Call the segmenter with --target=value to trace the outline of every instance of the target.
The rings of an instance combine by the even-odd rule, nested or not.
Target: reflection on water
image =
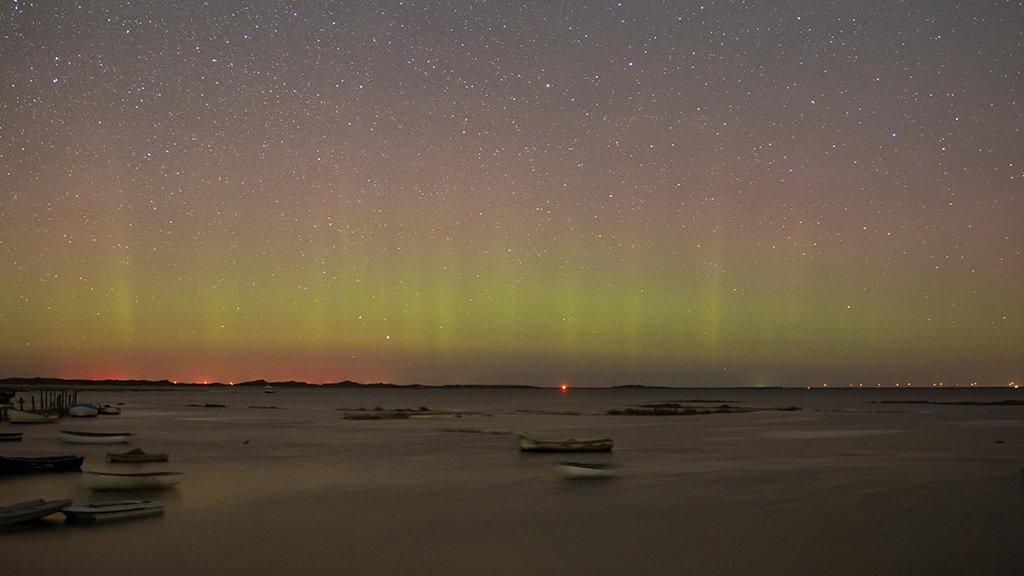
[[[870,401],[898,397],[928,398],[932,391],[678,390],[400,390],[279,390],[276,394],[218,389],[164,392],[82,392],[83,399],[124,402],[124,415],[73,422],[81,430],[125,429],[138,435],[131,447],[172,454],[169,462],[122,466],[104,462],[104,453],[127,447],[59,444],[56,433],[64,424],[23,427],[25,441],[0,448],[5,455],[85,454],[87,470],[180,470],[186,473],[178,488],[158,491],[91,492],[81,487],[78,473],[0,479],[0,505],[31,498],[72,498],[78,503],[130,498],[165,500],[166,516],[98,527],[64,527],[54,519],[0,533],[5,567],[13,574],[306,574],[471,574],[890,573],[1017,573],[1024,565],[1015,545],[1024,535],[1024,492],[1020,470],[1024,463],[1024,407],[877,405]],[[801,406],[801,411],[654,417],[604,416],[606,410],[653,402],[683,402],[702,398],[743,406]],[[609,455],[520,454],[514,433],[550,438],[615,438],[615,452]],[[344,409],[428,408],[462,414],[429,419],[345,420]],[[555,465],[566,459],[615,465],[616,478],[598,482],[567,482]],[[943,391],[941,399],[1008,397],[1005,390]],[[188,407],[207,403],[226,404],[225,408]]]

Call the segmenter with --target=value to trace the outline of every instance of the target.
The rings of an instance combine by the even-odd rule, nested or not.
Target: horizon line
[[[318,383],[294,380],[270,381],[263,379],[248,380],[240,382],[189,382],[164,379],[155,380],[145,379],[100,379],[36,376],[30,377],[14,376],[0,378],[0,385],[17,382],[28,384],[58,383],[63,382],[70,385],[115,383],[135,385],[174,386],[221,386],[225,387],[269,385],[283,387],[332,387],[447,388],[542,389],[546,390],[639,388],[646,389],[774,389],[839,390],[862,389],[968,389],[976,388],[997,389],[1018,389],[1020,385],[1012,380],[1005,385],[984,385],[974,382],[962,386],[958,383],[947,385],[943,382],[919,385],[897,383],[885,385],[878,383],[874,386],[861,384],[835,385],[824,384],[814,385],[788,385],[754,386],[730,385],[706,386],[683,386],[636,384],[624,384],[600,386],[572,385],[565,382],[550,386],[531,384],[399,384],[387,382],[374,382],[366,383],[350,380]]]

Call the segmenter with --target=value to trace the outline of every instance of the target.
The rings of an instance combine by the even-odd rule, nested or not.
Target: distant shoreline
[[[41,386],[77,388],[82,387],[109,387],[142,389],[153,388],[251,388],[269,386],[276,388],[293,388],[410,389],[477,389],[500,390],[557,390],[559,386],[520,385],[498,384],[452,384],[440,385],[377,383],[362,383],[349,380],[327,383],[312,383],[300,381],[267,381],[262,379],[235,383],[212,382],[206,383],[157,380],[70,379],[39,377],[11,377],[0,379],[0,388],[21,388]],[[632,389],[655,390],[796,390],[809,389],[804,386],[675,386],[629,384],[609,386],[572,386],[569,390],[625,390]],[[937,390],[1006,389],[1006,386],[950,386],[938,387],[922,385],[915,387],[899,386],[871,387],[835,386],[831,387],[811,387],[812,391],[919,390]]]
[[[0,378],[0,387],[51,386],[110,386],[143,388],[148,387],[263,387],[268,385],[283,388],[443,388],[542,388],[538,386],[516,385],[493,386],[483,385],[455,385],[433,386],[414,384],[403,385],[388,383],[363,383],[347,380],[328,383],[312,383],[300,381],[267,381],[262,379],[235,383],[213,382],[185,382],[165,380],[123,380],[103,379],[99,380],[50,378],[42,377],[20,378]]]
[[[326,383],[313,383],[301,381],[267,381],[262,379],[235,383],[212,382],[206,383],[173,381],[167,380],[123,380],[103,379],[99,380],[50,378],[42,377],[12,377],[0,379],[0,387],[62,386],[69,387],[95,386],[145,388],[160,387],[225,387],[232,388],[263,387],[269,385],[276,388],[383,388],[406,389],[520,389],[557,390],[558,386],[463,384],[431,385],[420,384],[364,383],[348,380]],[[577,386],[572,389],[680,389],[685,387],[634,385],[619,385],[602,387],[589,387]]]

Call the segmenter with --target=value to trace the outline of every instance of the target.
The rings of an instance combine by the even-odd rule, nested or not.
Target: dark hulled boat
[[[61,456],[33,457],[0,457],[0,474],[20,474],[42,472],[60,472],[80,470],[85,457],[74,455],[63,455]]]

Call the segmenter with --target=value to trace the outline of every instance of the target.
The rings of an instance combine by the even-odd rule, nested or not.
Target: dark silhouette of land
[[[267,385],[277,388],[319,387],[334,388],[455,388],[470,389],[474,388],[495,389],[539,389],[545,387],[526,385],[490,385],[458,384],[431,386],[419,384],[363,383],[347,380],[329,383],[312,383],[300,381],[268,381],[262,379],[231,384],[219,382],[204,383],[186,382],[176,382],[168,380],[115,380],[107,379],[99,380],[48,378],[44,377],[13,377],[0,379],[0,387],[9,388],[24,388],[38,386],[59,386],[63,387],[106,386],[133,388],[189,386],[218,387],[263,387]]]

